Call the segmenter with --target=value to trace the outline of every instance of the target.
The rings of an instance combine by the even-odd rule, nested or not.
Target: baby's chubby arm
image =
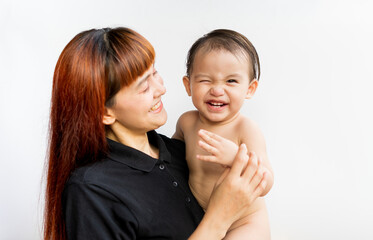
[[[230,167],[231,166],[236,155],[239,147],[234,142],[230,140],[208,131],[200,129],[198,133],[202,140],[199,141],[198,144],[202,149],[211,154],[212,155],[196,155],[197,159],[210,162],[214,162],[222,165],[226,167]]]
[[[265,143],[264,138],[257,125],[248,119],[242,123],[246,126],[240,126],[239,130],[240,134],[241,143],[245,143],[247,146],[251,156],[257,157],[258,161],[261,166],[261,170],[266,174],[267,184],[266,188],[263,192],[261,196],[267,195],[273,184],[273,172],[267,156]],[[206,161],[214,162],[220,164],[224,166],[231,166],[233,160],[238,150],[238,146],[233,142],[216,134],[209,132],[205,130],[200,130],[198,134],[201,138],[203,140],[199,142],[199,146],[206,151],[212,155],[198,155],[197,158],[201,160]]]
[[[189,111],[184,113],[179,117],[179,118],[176,125],[176,130],[172,137],[172,138],[177,139],[183,141],[185,141],[184,132],[191,128],[191,127],[195,121],[195,120],[198,115],[197,111]]]
[[[176,126],[176,130],[172,137],[172,138],[177,139],[183,141],[184,141],[184,135],[181,127],[179,122],[181,121],[178,121]]]
[[[216,183],[205,214],[198,227],[190,237],[189,240],[212,239],[223,239],[232,223],[238,220],[246,210],[257,198],[266,187],[266,176],[260,174],[257,170],[259,166],[255,159],[249,159],[247,155],[247,150],[245,144],[242,143],[234,160],[231,168],[226,168],[225,170]]]
[[[273,171],[267,155],[266,145],[264,137],[258,125],[253,121],[251,119],[245,118],[245,121],[242,121],[241,126],[238,128],[242,129],[240,137],[241,141],[247,145],[247,149],[251,152],[255,152],[260,159],[264,168],[266,175],[267,185],[261,196],[265,196],[269,192],[273,185],[274,179]]]

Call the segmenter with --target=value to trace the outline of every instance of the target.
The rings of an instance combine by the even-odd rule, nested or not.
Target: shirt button
[[[160,170],[163,170],[165,168],[164,164],[160,164],[159,167]]]
[[[187,203],[190,203],[191,201],[190,197],[186,197],[186,199],[185,199]]]
[[[178,184],[175,180],[173,183],[174,188],[175,187],[179,186],[178,185]]]

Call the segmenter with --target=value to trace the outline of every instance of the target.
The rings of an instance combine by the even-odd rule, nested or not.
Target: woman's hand
[[[264,172],[260,162],[255,154],[250,153],[248,158],[246,146],[242,143],[235,158],[231,168],[227,168],[215,185],[214,190],[212,194],[204,217],[197,229],[189,239],[221,239],[225,236],[227,231],[232,224],[241,217],[247,207],[251,205],[257,197],[261,195],[266,186],[266,175]]]
[[[201,129],[198,133],[202,140],[201,139],[198,143],[202,149],[211,154],[212,155],[196,155],[197,159],[205,161],[217,163],[222,165],[226,167],[231,167],[238,150],[237,144],[229,140],[211,132]]]

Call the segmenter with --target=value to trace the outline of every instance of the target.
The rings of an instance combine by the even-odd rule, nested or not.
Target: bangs
[[[117,28],[107,32],[106,38],[107,48],[110,50],[108,54],[106,63],[108,76],[107,78],[109,83],[108,85],[107,98],[107,106],[113,104],[109,102],[117,92],[122,88],[130,85],[137,80],[136,79],[144,74],[144,72],[148,70],[154,62],[155,58],[155,52],[153,46],[142,36],[133,30],[125,28]]]
[[[140,35],[119,33],[122,35],[119,39],[123,41],[118,42],[117,46],[113,46],[114,50],[117,54],[119,63],[122,64],[117,65],[118,69],[118,76],[121,80],[121,88],[129,85],[132,83],[147,70],[148,70],[153,63],[155,58],[155,54],[153,46],[144,38]]]

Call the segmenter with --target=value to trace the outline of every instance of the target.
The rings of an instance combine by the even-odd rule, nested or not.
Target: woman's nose
[[[224,88],[220,86],[213,86],[210,90],[210,94],[214,96],[220,96],[224,95]]]
[[[155,94],[154,98],[156,98],[165,94],[166,93],[166,89],[163,83],[163,81],[162,77],[158,74],[158,76],[155,76],[154,79],[154,89],[155,87],[154,96]]]

